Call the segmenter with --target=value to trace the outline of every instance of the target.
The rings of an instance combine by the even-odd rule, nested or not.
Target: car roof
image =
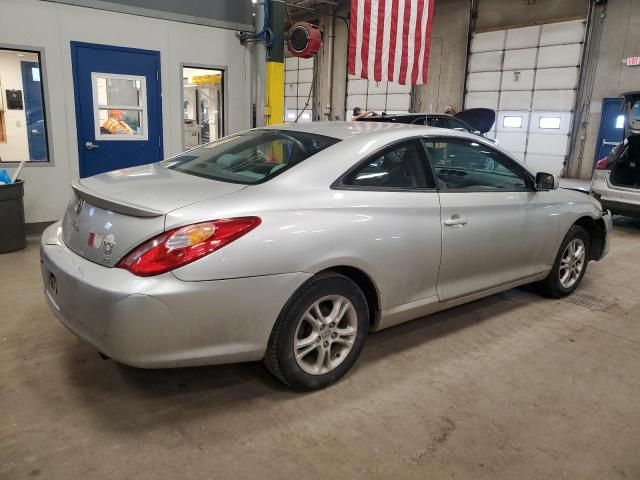
[[[432,127],[417,126],[406,124],[398,124],[382,122],[365,122],[343,121],[324,121],[320,122],[294,123],[287,123],[262,127],[266,129],[289,130],[299,132],[308,133],[326,136],[344,140],[345,139],[364,134],[377,133],[397,130],[422,128],[423,129]],[[443,130],[434,128],[434,132]]]

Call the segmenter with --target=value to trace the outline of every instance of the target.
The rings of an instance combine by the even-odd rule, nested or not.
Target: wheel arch
[[[590,239],[590,245],[589,260],[596,260],[601,257],[605,247],[606,227],[603,218],[598,218],[596,219],[590,216],[583,216],[574,222],[574,224],[583,228],[587,231]]]
[[[353,281],[363,292],[369,308],[369,321],[370,327],[374,328],[379,323],[380,313],[380,297],[378,289],[375,283],[369,275],[359,268],[347,265],[336,265],[324,269],[316,274],[331,271],[342,275]]]

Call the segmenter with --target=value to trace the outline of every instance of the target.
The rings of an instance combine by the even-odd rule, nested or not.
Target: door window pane
[[[142,111],[138,110],[124,109],[101,109],[99,110],[100,128],[101,134],[108,135],[135,135],[140,136],[142,131]]]
[[[520,128],[522,127],[523,117],[521,116],[505,116],[503,119],[503,127],[514,128]]]
[[[97,77],[96,82],[99,106],[115,105],[128,106],[133,106],[142,107],[142,97],[141,93],[142,85],[142,81],[138,79],[110,78]]]
[[[559,117],[540,117],[539,122],[539,128],[542,129],[558,129],[560,128],[561,118]]]
[[[96,140],[108,141],[129,140],[148,140],[147,126],[146,85],[146,78],[141,76],[109,74],[93,72],[92,77],[93,99],[95,136]]]
[[[347,177],[343,183],[347,185],[362,187],[411,189],[416,188],[434,188],[435,184],[426,171],[424,160],[424,153],[418,141],[409,141],[395,145],[384,150],[380,153],[375,154]]]
[[[183,135],[184,147],[188,149],[214,141],[224,136],[223,111],[223,90],[224,86],[222,70],[196,67],[183,67],[182,71],[183,83]]]
[[[40,52],[8,49],[0,49],[0,162],[45,162],[49,161],[43,85],[44,74],[41,70]]]
[[[436,171],[438,186],[443,189],[484,190],[520,190],[529,188],[528,174],[512,160],[500,153],[482,144],[472,141],[453,139],[441,139],[435,140],[423,139],[428,156]]]

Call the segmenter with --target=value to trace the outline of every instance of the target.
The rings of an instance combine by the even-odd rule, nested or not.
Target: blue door
[[[163,157],[162,134],[162,114],[160,78],[160,52],[75,42],[71,42],[71,47],[76,113],[80,176],[85,177],[108,171],[160,161]]]
[[[594,163],[603,158],[607,157],[613,148],[618,144],[624,140],[624,113],[622,110],[623,102],[623,98],[604,98],[602,106],[601,119],[598,140],[596,147],[596,156]]]
[[[29,157],[31,161],[47,161],[46,132],[45,128],[41,81],[39,64],[35,62],[22,61],[21,64],[21,70],[24,93],[24,103],[25,109]]]

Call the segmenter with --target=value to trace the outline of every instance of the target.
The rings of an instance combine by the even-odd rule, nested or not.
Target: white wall
[[[163,109],[164,155],[168,156],[180,152],[182,143],[181,63],[224,67],[228,68],[225,83],[227,104],[226,132],[231,133],[250,127],[250,56],[240,44],[232,30],[188,24],[34,0],[0,0],[0,44],[43,48],[46,109],[49,113],[48,131],[53,149],[49,152],[52,162],[47,166],[27,165],[21,176],[25,181],[25,206],[27,222],[51,221],[60,218],[71,193],[69,182],[78,175],[78,157],[70,45],[70,41],[78,41],[160,51]]]
[[[3,111],[5,122],[6,143],[0,143],[0,158],[3,161],[21,161],[29,158],[28,144],[26,126],[26,110],[10,110],[6,109],[6,100],[5,91],[14,89],[22,91],[24,100],[24,90],[22,81],[21,62],[24,61],[37,62],[37,54],[24,53],[22,57],[18,56],[16,52],[4,51],[0,49],[0,95],[4,96],[5,111]]]

